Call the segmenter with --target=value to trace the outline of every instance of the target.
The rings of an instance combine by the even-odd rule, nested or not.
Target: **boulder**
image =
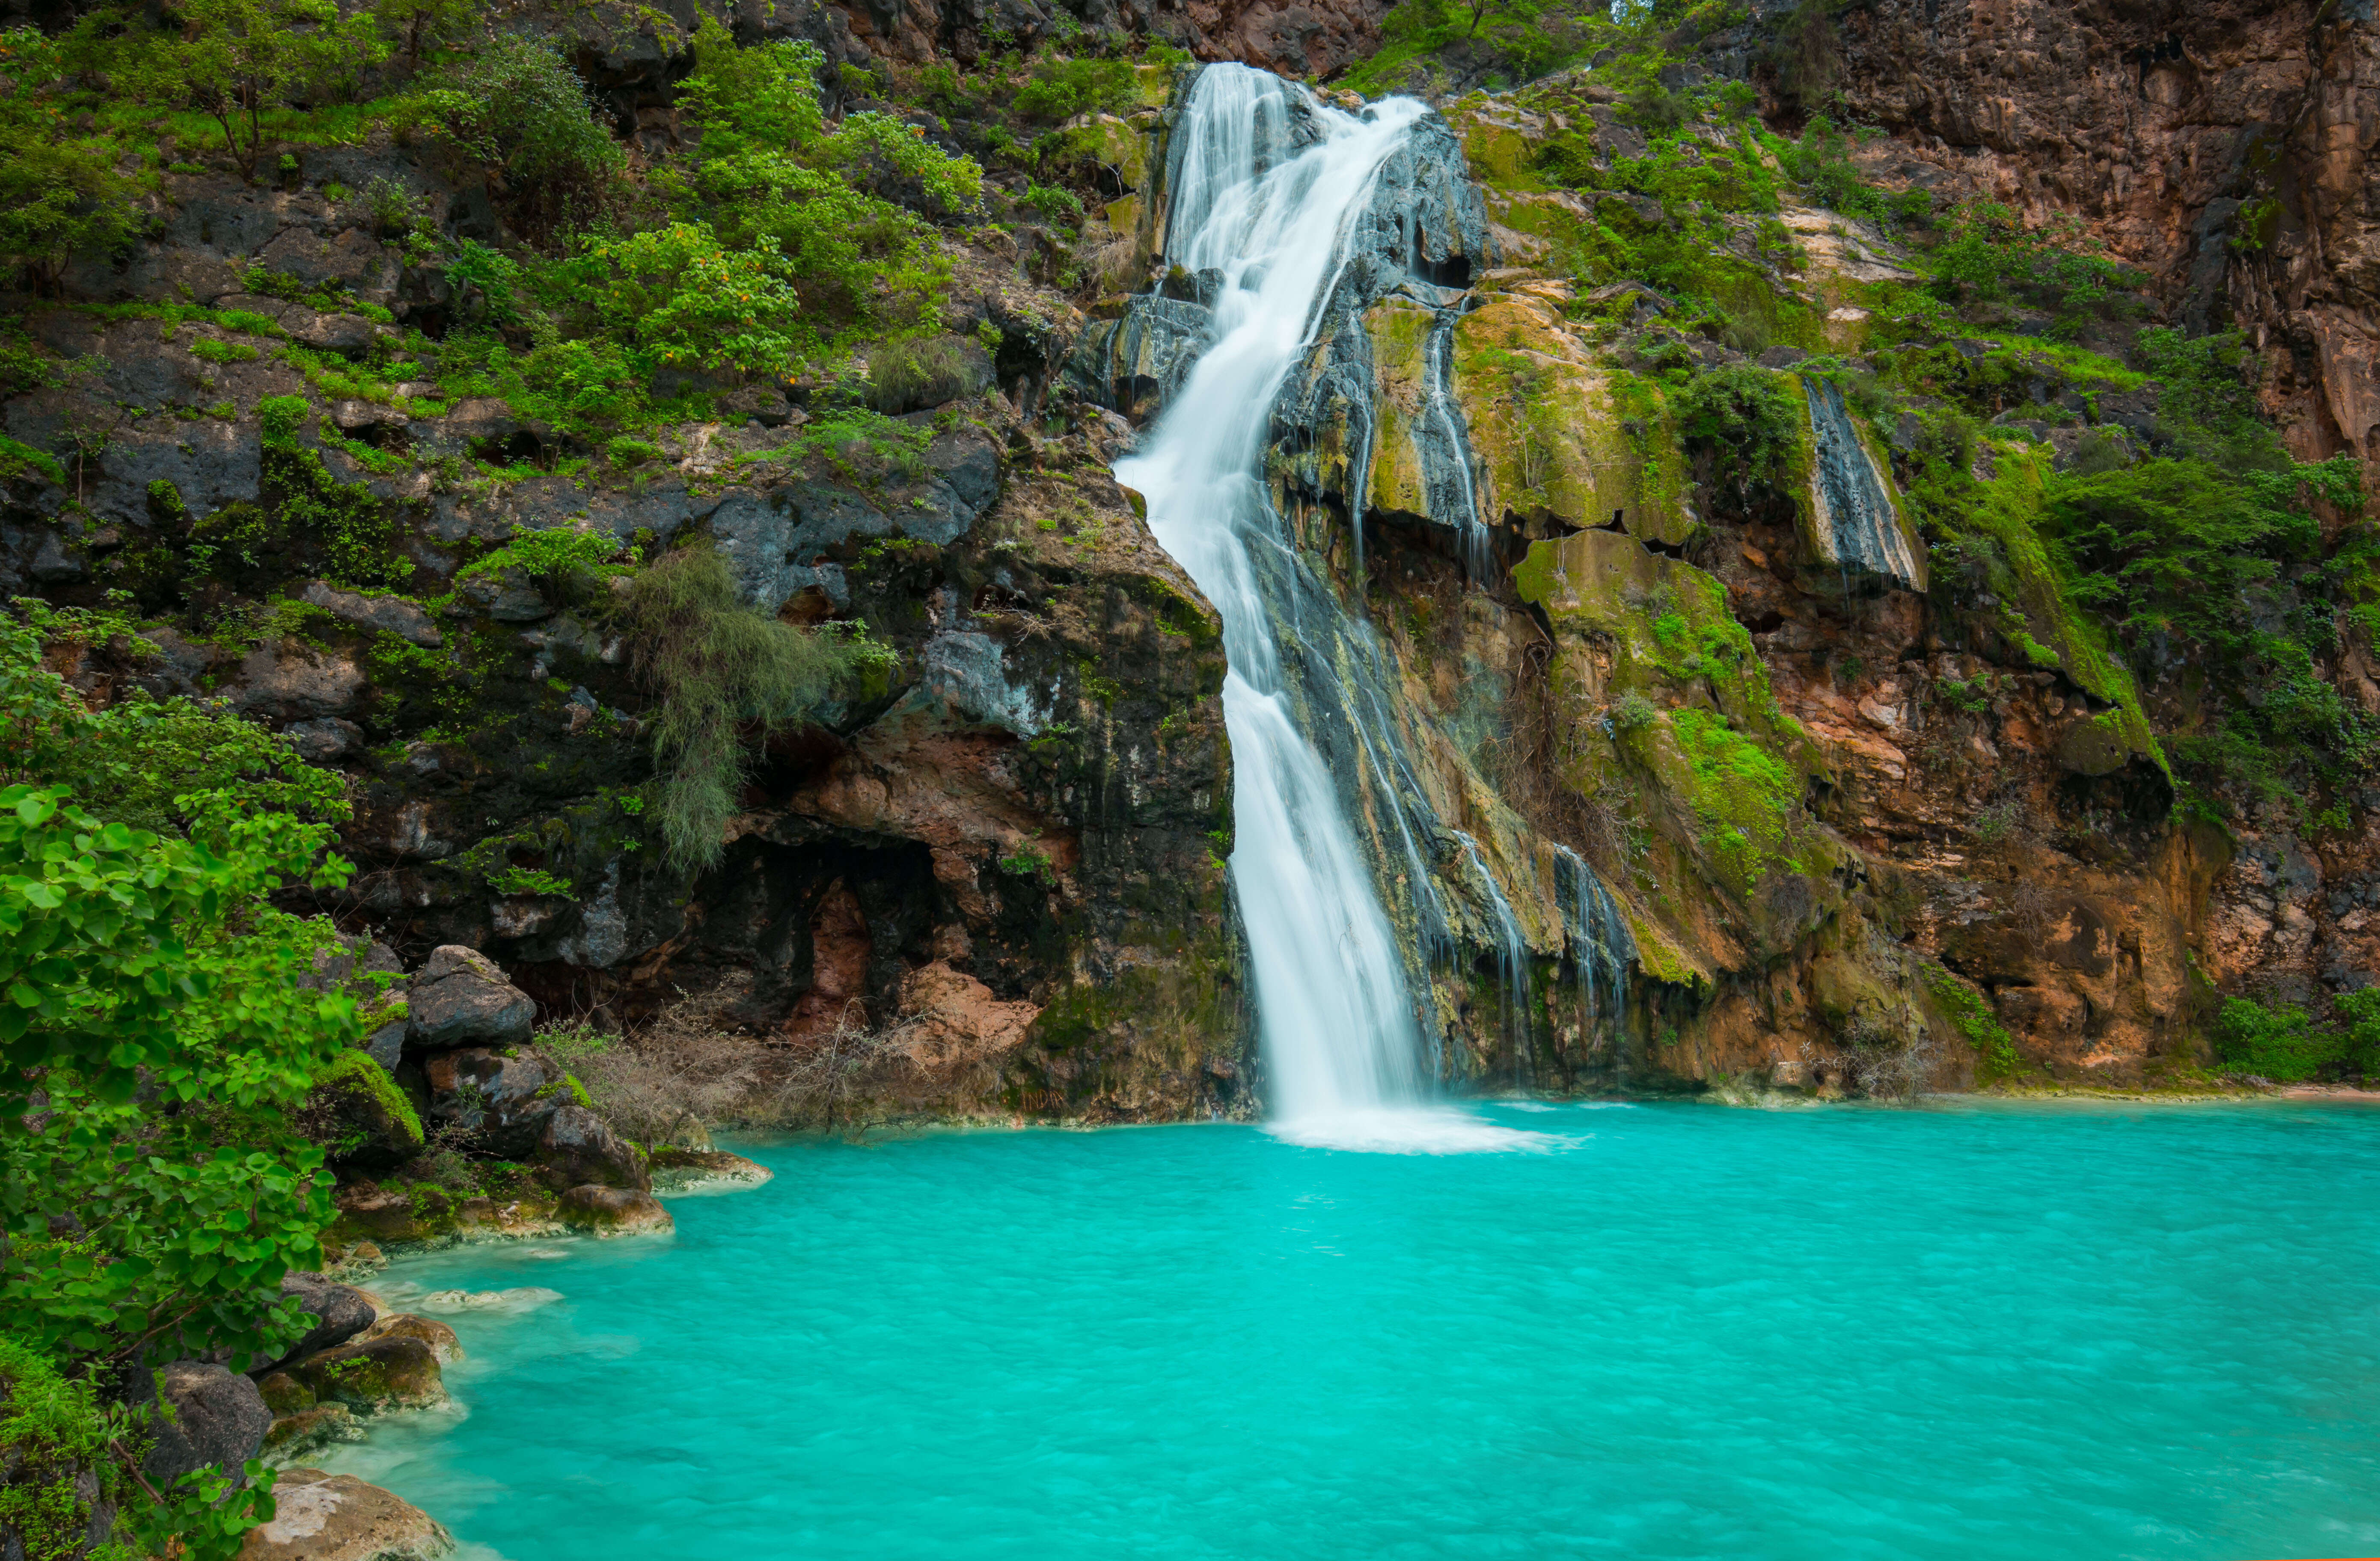
[[[759,1185],[772,1179],[773,1173],[767,1168],[743,1156],[722,1151],[664,1147],[654,1150],[650,1165],[653,1191],[662,1194],[720,1190]]]
[[[136,1402],[144,1405],[155,1441],[141,1464],[142,1476],[160,1488],[188,1473],[212,1465],[237,1473],[247,1459],[257,1455],[274,1417],[254,1382],[220,1365],[184,1359],[155,1369],[152,1382],[135,1383]],[[156,1412],[161,1404],[169,1413]]]
[[[292,740],[300,757],[309,763],[322,764],[340,758],[362,745],[365,734],[360,727],[351,721],[337,717],[324,717],[292,723],[284,729],[284,734]]]
[[[300,1131],[323,1148],[334,1164],[377,1173],[390,1170],[420,1154],[426,1143],[421,1121],[412,1104],[389,1074],[395,1059],[383,1041],[386,1026],[370,1039],[369,1047],[346,1052],[320,1075],[296,1117]]]
[[[299,594],[299,599],[346,623],[369,630],[394,634],[419,647],[433,648],[443,645],[443,635],[420,606],[400,596],[372,596],[339,589],[321,580],[310,582]]]
[[[275,1518],[246,1534],[238,1561],[437,1561],[455,1553],[457,1545],[448,1531],[417,1508],[386,1491],[347,1475],[330,1475],[320,1470],[300,1467],[282,1470],[275,1484]]]
[[[536,1012],[534,1001],[509,983],[499,967],[477,951],[455,944],[436,948],[408,986],[408,1050],[428,1050],[481,1043],[497,1046],[517,1044],[528,1039]]]
[[[541,1180],[560,1192],[590,1185],[649,1192],[652,1184],[642,1156],[588,1107],[571,1102],[553,1108],[530,1158]]]
[[[594,1185],[572,1188],[561,1197],[558,1216],[569,1227],[601,1237],[664,1232],[674,1229],[672,1217],[649,1192]]]
[[[395,1335],[352,1342],[317,1353],[271,1373],[257,1386],[281,1413],[292,1413],[319,1403],[338,1402],[365,1412],[425,1407],[445,1399],[442,1371],[432,1345],[416,1337]],[[256,1427],[261,1439],[271,1416]]]
[[[512,1056],[486,1047],[470,1047],[432,1056],[424,1065],[431,1122],[439,1127],[453,1126],[470,1135],[473,1148],[509,1160],[527,1160],[540,1153],[549,1124],[567,1099],[558,1080],[533,1056]]]
[[[314,1325],[275,1365],[300,1359],[347,1342],[374,1325],[378,1313],[370,1300],[358,1290],[314,1272],[295,1272],[283,1277],[281,1293],[297,1298]]]
[[[392,1313],[377,1318],[359,1337],[365,1341],[387,1337],[415,1338],[428,1346],[442,1367],[462,1359],[465,1353],[456,1335],[450,1325],[437,1320],[407,1313]]]
[[[231,700],[241,714],[286,721],[345,715],[353,708],[366,684],[365,673],[349,659],[290,642],[259,647],[241,661]]]

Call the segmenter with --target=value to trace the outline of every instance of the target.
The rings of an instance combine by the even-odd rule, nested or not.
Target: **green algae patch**
[[[2009,1083],[2020,1077],[2025,1070],[2012,1036],[1998,1020],[1983,992],[1937,962],[1925,961],[1919,966],[1922,984],[1936,1013],[1976,1052],[1975,1083],[1980,1085]]]
[[[1428,513],[1426,474],[1413,434],[1425,405],[1427,391],[1426,344],[1435,321],[1434,311],[1402,299],[1389,299],[1369,309],[1363,321],[1370,337],[1375,369],[1374,431],[1365,492],[1368,508],[1425,517]]]

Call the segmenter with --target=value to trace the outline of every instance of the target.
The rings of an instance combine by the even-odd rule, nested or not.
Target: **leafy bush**
[[[1086,112],[1119,113],[1133,106],[1137,84],[1130,65],[1123,61],[1077,57],[1061,62],[1045,62],[1035,67],[1030,80],[1016,93],[1012,105],[1017,114],[1032,121],[1057,122]]]
[[[504,34],[451,70],[407,106],[401,118],[449,139],[504,175],[516,225],[540,237],[589,224],[608,209],[625,167],[625,154],[601,122],[580,78],[553,48],[517,35]]]
[[[1956,304],[2013,300],[2046,309],[2058,318],[2054,329],[2070,334],[2085,316],[2122,313],[2137,306],[2133,295],[2143,279],[2101,254],[2099,244],[2085,235],[2079,221],[2062,216],[2040,227],[2026,226],[2010,208],[1994,202],[1972,201],[1952,209],[1939,223],[1944,237],[1931,256],[1937,293]]]
[[[1027,191],[1018,203],[1046,222],[1058,224],[1081,223],[1085,211],[1082,201],[1070,191],[1061,187],[1045,186],[1028,180]]]
[[[610,271],[602,302],[650,363],[727,368],[747,372],[789,373],[821,345],[815,330],[804,317],[800,294],[793,284],[794,263],[778,250],[775,238],[762,235],[750,248],[731,249],[703,223],[679,223],[596,248],[594,258]]]
[[[54,288],[67,260],[77,253],[114,248],[133,232],[133,182],[116,170],[119,150],[103,138],[72,135],[46,94],[68,71],[61,46],[32,28],[18,28],[0,34],[0,263],[17,269],[39,290]]]
[[[615,609],[616,620],[635,649],[637,669],[659,703],[650,718],[656,757],[665,772],[658,814],[671,861],[683,868],[703,868],[717,861],[747,774],[741,732],[747,723],[765,732],[800,726],[857,661],[849,645],[832,636],[808,633],[769,617],[743,602],[726,561],[706,545],[674,551],[636,576]]]
[[[253,181],[264,138],[262,116],[340,74],[376,63],[387,54],[369,9],[344,17],[334,0],[174,0],[164,9],[165,27],[119,47],[114,68],[128,94],[165,107],[188,105],[214,119],[243,174]]]
[[[1677,398],[1680,433],[1690,445],[1699,444],[1721,452],[1720,466],[1740,480],[1747,477],[1774,478],[1781,472],[1783,461],[1799,446],[1802,430],[1799,411],[1779,375],[1749,365],[1737,364],[1692,377]]]
[[[339,1052],[361,1040],[354,1001],[299,985],[336,939],[332,927],[273,910],[271,897],[289,887],[337,888],[348,866],[326,852],[345,804],[316,791],[322,820],[303,822],[249,784],[256,750],[222,725],[232,756],[219,762],[203,744],[172,754],[152,744],[161,721],[188,733],[207,729],[212,718],[176,701],[131,720],[97,715],[42,661],[41,634],[30,624],[0,619],[0,731],[6,732],[9,785],[0,792],[0,983],[12,994],[0,1021],[0,1333],[55,1361],[99,1370],[222,1351],[235,1371],[286,1347],[307,1325],[278,1282],[290,1268],[320,1266],[318,1231],[333,1213],[320,1151],[288,1131],[285,1114]],[[204,1470],[152,1502],[126,1495],[140,1552],[228,1561],[243,1531],[269,1514],[268,1482],[218,1507],[231,1476]],[[92,1434],[89,1405],[13,1347],[0,1361],[12,1385],[8,1441],[70,1446]],[[95,815],[89,806],[156,795],[195,755],[174,779],[191,790],[169,804],[188,828],[163,834]],[[48,1424],[27,1431],[16,1390],[30,1382]]]
[[[2273,1009],[2245,998],[2226,998],[2214,1028],[2217,1055],[2228,1070],[2280,1083],[2301,1083],[2344,1062],[2349,1049],[2345,1036],[2317,1030],[2302,1007],[2286,1004]]]

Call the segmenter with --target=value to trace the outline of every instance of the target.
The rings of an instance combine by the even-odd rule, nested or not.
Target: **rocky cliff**
[[[1309,358],[1277,407],[1272,499],[1320,585],[1304,650],[1360,695],[1324,723],[1460,1087],[1900,1089],[2016,1079],[2203,1084],[2224,996],[2311,1009],[2369,984],[2373,885],[2361,737],[2380,702],[2362,617],[2362,526],[2333,456],[2372,462],[2369,21],[2341,11],[2100,12],[1877,3],[1840,12],[1572,18],[1573,61],[1517,87],[1454,95],[1380,184]],[[115,616],[51,651],[94,700],[148,692],[225,700],[352,780],[354,886],[310,902],[417,969],[439,947],[480,950],[556,1023],[632,1030],[686,1000],[779,1060],[816,1057],[855,1028],[895,1038],[860,1088],[876,1108],[1130,1119],[1248,1112],[1258,1099],[1225,875],[1232,796],[1216,618],[1108,473],[1201,348],[1212,280],[1164,268],[1170,125],[1192,67],[1095,56],[1147,34],[1292,72],[1343,70],[1372,45],[1379,10],[910,7],[727,16],[743,44],[813,41],[831,116],[886,119],[992,170],[984,208],[955,216],[893,164],[868,188],[932,215],[936,312],[791,375],[660,369],[635,425],[580,415],[504,362],[565,376],[552,333],[487,259],[566,253],[484,155],[369,117],[266,146],[255,182],[185,128],[147,142],[139,224],[114,249],[75,254],[18,299],[1,566],[9,590]],[[656,821],[670,708],[621,608],[641,570],[692,547],[724,561],[743,610],[871,648],[860,673],[794,722],[747,712],[747,761],[716,853],[686,862]],[[2106,475],[2202,470],[2239,391],[2279,440],[2273,512],[2304,519],[2220,606],[2266,636],[2218,663],[2164,599],[2129,606],[2136,553],[2093,554]],[[698,15],[545,18],[653,200],[706,164],[685,89]],[[1524,75],[1489,30],[1360,66],[1360,86]],[[933,74],[952,63],[994,73],[1053,110]],[[1030,66],[999,51],[1040,38],[1072,43]]]

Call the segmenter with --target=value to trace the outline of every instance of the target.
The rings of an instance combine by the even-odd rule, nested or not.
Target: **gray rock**
[[[552,616],[553,610],[543,593],[530,582],[525,571],[512,564],[471,577],[456,593],[485,615],[504,623],[534,623]]]
[[[540,1151],[549,1124],[559,1109],[577,1109],[565,1106],[556,1077],[533,1057],[509,1055],[486,1047],[468,1047],[431,1057],[423,1067],[429,1095],[428,1119],[434,1126],[453,1127],[468,1135],[474,1147],[504,1158],[525,1161]]]
[[[346,714],[354,707],[365,685],[365,676],[354,662],[342,656],[289,642],[261,647],[242,659],[231,696],[234,707],[244,714],[287,721]]]
[[[409,1019],[399,1019],[380,1026],[366,1037],[362,1047],[383,1070],[394,1073],[402,1059],[403,1048],[409,1031]]]
[[[304,227],[285,229],[255,255],[258,263],[297,278],[310,287],[341,288],[362,299],[385,306],[395,301],[401,270],[395,246],[382,243],[360,228],[349,228],[327,239]]]
[[[254,427],[205,420],[199,423],[164,423],[116,433],[100,457],[101,479],[93,485],[89,502],[94,514],[103,520],[147,526],[152,521],[152,489],[156,482],[170,483],[187,517],[198,520],[234,502],[254,502],[260,494],[261,445]]]
[[[380,327],[361,316],[343,313],[320,313],[303,305],[291,305],[280,321],[292,338],[309,346],[342,352],[358,352],[369,345]]]
[[[300,757],[312,764],[328,763],[354,751],[363,744],[365,735],[361,728],[351,721],[333,716],[291,723],[284,729],[285,734],[292,738]]]
[[[300,1340],[273,1364],[278,1365],[343,1344],[370,1326],[377,1317],[377,1309],[361,1291],[332,1280],[321,1273],[300,1271],[285,1275],[280,1287],[284,1296],[296,1296],[313,1324]],[[261,1367],[251,1374],[261,1376],[273,1367]]]
[[[273,1418],[252,1380],[216,1364],[184,1359],[158,1368],[151,1380],[135,1382],[133,1402],[144,1407],[155,1441],[140,1466],[143,1476],[154,1486],[164,1487],[189,1472],[213,1465],[237,1473],[247,1459],[257,1455]]]
[[[454,944],[437,948],[408,986],[409,1032],[407,1049],[420,1051],[474,1044],[510,1045],[528,1040],[535,1016],[535,1002],[510,984],[497,965],[477,951]]]
[[[443,637],[421,607],[401,597],[367,595],[338,589],[320,580],[308,583],[299,599],[324,611],[345,622],[370,630],[391,633],[422,647],[439,647]]]
[[[648,1192],[651,1184],[643,1158],[590,1110],[577,1104],[565,1104],[552,1111],[531,1157],[540,1180],[558,1191],[589,1184]]]

